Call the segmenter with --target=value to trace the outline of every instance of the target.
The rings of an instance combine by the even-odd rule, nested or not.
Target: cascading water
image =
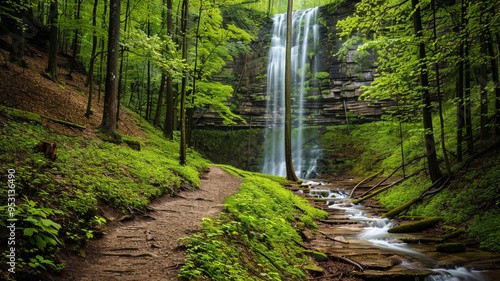
[[[319,40],[317,18],[318,7],[306,10],[294,11],[292,18],[292,53],[291,58],[292,80],[292,155],[294,168],[300,178],[307,178],[317,176],[316,163],[321,154],[321,150],[316,144],[304,149],[304,119],[310,118],[303,113],[307,112],[304,107],[307,87],[307,78],[315,75],[317,63],[310,57],[310,53],[315,51]],[[272,38],[268,56],[267,79],[267,97],[266,112],[270,115],[266,122],[264,162],[262,172],[268,174],[286,176],[284,140],[284,125],[285,103],[284,95],[285,81],[286,25],[286,14],[278,14],[273,16]]]
[[[392,253],[397,253],[411,260],[415,261],[419,264],[428,266],[429,268],[415,267],[411,264],[405,262],[401,264],[404,268],[420,270],[429,270],[435,273],[421,279],[415,277],[415,281],[489,281],[480,271],[466,269],[463,267],[458,267],[454,269],[436,268],[430,268],[438,262],[423,253],[411,248],[408,244],[400,242],[400,237],[396,234],[389,233],[388,229],[395,225],[391,220],[367,215],[365,211],[366,207],[359,205],[352,205],[348,199],[349,195],[339,190],[335,191],[328,189],[322,189],[320,185],[311,190],[311,195],[315,195],[321,198],[326,198],[330,208],[336,209],[343,213],[352,220],[357,221],[365,227],[357,234],[355,238],[361,240],[361,245],[371,245]],[[343,227],[348,228],[352,226],[348,225]]]

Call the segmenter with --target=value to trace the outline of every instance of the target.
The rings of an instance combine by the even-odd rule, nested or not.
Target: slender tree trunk
[[[431,99],[430,97],[427,67],[425,63],[426,59],[425,45],[423,41],[420,41],[418,48],[418,58],[420,62],[420,85],[423,89],[422,90],[423,108],[422,106],[423,124],[425,135],[425,142],[428,165],[429,173],[432,182],[436,182],[441,176],[441,174],[437,159],[436,148],[434,140],[432,117]],[[421,40],[423,36],[421,17],[420,13],[419,0],[412,0],[412,7],[414,11],[413,16],[414,31],[417,39]]]
[[[49,54],[49,58],[48,62],[47,71],[53,78],[57,78],[57,67],[58,33],[58,28],[57,24],[58,18],[58,7],[57,0],[52,0],[50,6],[50,37]]]
[[[110,14],[108,38],[108,53],[106,77],[103,117],[100,127],[103,132],[117,137],[116,101],[116,82],[118,66],[119,43],[120,25],[120,0],[110,0]]]
[[[184,70],[182,81],[181,90],[180,112],[181,126],[180,152],[180,164],[185,166],[186,162],[186,121],[185,102],[186,98],[187,78],[188,75],[187,70]],[[187,58],[187,42],[188,20],[189,15],[188,11],[189,5],[189,0],[183,0],[182,26],[183,39],[182,48],[182,59],[185,61]]]
[[[99,79],[98,96],[98,105],[100,102],[101,94],[101,90],[103,78],[103,64],[105,52],[104,53],[105,45],[105,41],[103,38],[101,41],[101,51],[99,75]],[[107,5],[107,0],[104,0],[104,10],[102,16],[102,22],[101,27],[105,28],[106,26],[106,18],[108,3]]]
[[[487,61],[488,60],[484,59],[481,64],[478,78],[480,87],[480,138],[485,141],[488,137],[488,129],[487,125],[488,121],[488,97],[487,84],[488,80]],[[488,42],[487,35],[490,33],[487,29],[480,34],[480,52],[485,59],[488,55],[487,46],[487,40]]]
[[[292,22],[293,4],[293,0],[288,0],[287,17],[287,23],[286,50],[285,75],[285,150],[286,176],[287,180],[294,181],[299,181],[294,170],[292,159],[291,138],[291,91],[292,93],[291,84],[291,56],[292,34]]]
[[[123,88],[122,86],[123,74],[123,70],[124,60],[126,49],[127,48],[123,47],[122,46],[121,51],[120,65],[119,72],[119,76],[117,92],[118,91],[117,97],[118,95],[117,102],[117,120],[119,120],[120,107]],[[126,6],[125,22],[124,29],[124,33],[128,32],[127,31],[128,17],[129,13],[130,1],[128,0]]]
[[[440,82],[440,75],[439,64],[437,61],[435,64],[436,81],[437,87],[438,106],[439,110],[440,125],[441,147],[442,145],[443,154],[448,175],[451,175],[451,167],[448,156],[445,143],[445,135],[444,122],[442,106],[442,100]],[[432,0],[431,4],[433,12],[433,24],[434,40],[437,41],[437,36],[436,9],[435,0]],[[437,53],[437,43],[435,46]],[[404,165],[403,168],[404,170]]]
[[[153,124],[155,126],[159,126],[160,117],[163,104],[163,96],[165,87],[166,79],[166,75],[163,73],[162,72],[160,87],[158,97],[158,101],[156,109],[155,116]]]
[[[95,52],[96,54],[97,44],[98,44],[96,32],[94,30],[92,40],[93,43],[92,46],[91,57],[89,66],[89,70],[87,79],[87,83],[89,86],[89,94],[87,107],[85,115],[87,119],[91,117],[89,116],[93,113],[91,108],[92,104],[93,88],[94,66],[94,64],[96,57]],[[94,28],[96,27],[97,10],[98,4],[98,0],[94,0],[92,23]]]
[[[79,37],[79,33],[78,28],[75,28],[74,34],[73,49],[73,60],[75,63],[76,66],[77,57],[80,47]],[[76,13],[75,18],[77,21],[81,18],[80,17],[81,4],[83,0],[75,0],[75,2],[77,5],[77,9]]]
[[[173,139],[174,121],[175,123],[174,116],[174,106],[173,83],[173,78],[171,73],[168,73],[166,79],[166,103],[167,107],[164,128],[164,135],[167,139],[171,140]],[[171,38],[173,35],[173,0],[167,0],[167,33]]]
[[[464,102],[464,89],[463,85],[464,77],[464,43],[462,39],[459,48],[458,79],[456,85],[457,111],[457,149],[456,153],[458,162],[462,162],[463,158],[463,129],[465,125],[465,121]],[[459,36],[464,26],[465,11],[464,0],[462,0],[462,11],[461,28],[458,30]]]
[[[465,65],[465,76],[464,85],[465,83],[464,95],[465,117],[466,135],[465,139],[467,143],[468,150],[468,154],[471,155],[473,154],[473,130],[472,126],[471,103],[471,65],[469,56],[470,44],[468,37],[468,33],[466,33],[465,52],[464,51]],[[468,20],[466,20],[466,25],[468,24]]]
[[[495,86],[495,95],[496,99],[495,104],[495,134],[496,136],[500,136],[500,83],[498,69],[497,60],[495,56],[495,52],[493,42],[493,37],[491,33],[490,34],[490,40],[488,40],[488,47],[490,59],[491,68],[492,76],[492,80]]]
[[[152,103],[151,90],[151,70],[150,59],[148,59],[147,62],[147,86],[146,84],[147,89],[147,93],[146,110],[146,117],[145,119],[149,121],[151,120]],[[148,18],[147,23],[147,35],[149,38],[150,34],[150,21]]]

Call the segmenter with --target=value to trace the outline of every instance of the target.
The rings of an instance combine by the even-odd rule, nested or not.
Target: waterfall
[[[315,53],[318,42],[318,30],[317,17],[318,7],[306,10],[294,11],[292,18],[292,53],[291,58],[292,82],[292,155],[294,168],[299,178],[308,178],[317,176],[316,163],[322,154],[319,145],[313,145],[306,150],[304,147],[305,143],[304,120],[311,118],[307,114],[307,109],[305,108],[308,78],[314,77],[317,63],[311,58],[310,53]],[[268,56],[267,79],[267,92],[266,111],[267,117],[265,135],[265,145],[264,160],[262,172],[268,174],[280,176],[286,176],[285,155],[284,143],[285,87],[286,29],[286,14],[278,14],[273,16],[272,37]]]

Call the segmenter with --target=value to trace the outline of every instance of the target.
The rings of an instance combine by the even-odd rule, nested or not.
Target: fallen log
[[[75,128],[82,130],[85,130],[86,128],[87,127],[83,126],[73,123],[67,121],[61,120],[46,116],[40,115],[40,117],[51,121],[57,123],[67,126]]]
[[[374,178],[378,175],[384,171],[382,171],[374,175],[368,177],[359,182],[352,190],[348,199],[350,199],[354,193],[354,192],[356,189],[358,187],[363,183],[368,180],[370,180]]]

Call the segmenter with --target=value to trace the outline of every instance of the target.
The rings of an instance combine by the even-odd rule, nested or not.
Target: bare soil
[[[223,209],[223,202],[225,198],[237,192],[243,180],[229,174],[218,167],[212,166],[206,178],[201,181],[199,190],[188,192],[183,192],[180,197],[163,197],[154,202],[150,206],[153,211],[145,216],[136,216],[132,220],[122,221],[118,214],[104,210],[109,219],[114,220],[106,230],[107,234],[102,239],[92,240],[80,255],[68,253],[63,256],[62,261],[66,263],[66,269],[62,275],[53,279],[58,280],[176,280],[185,259],[185,252],[178,240],[201,230],[200,225],[204,217],[216,217]]]

